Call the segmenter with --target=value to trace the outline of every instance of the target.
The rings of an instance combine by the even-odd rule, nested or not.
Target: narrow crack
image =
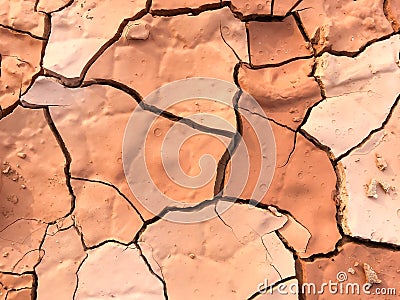
[[[224,7],[227,7],[230,3],[230,1],[221,1],[216,3],[204,4],[196,8],[185,7],[173,9],[151,9],[149,13],[153,16],[170,17],[181,15],[185,15],[196,16],[204,12],[218,10]]]
[[[224,43],[228,46],[235,56],[239,62],[239,63],[243,61],[242,60],[235,50],[226,40],[223,35],[222,30],[222,24],[220,21],[219,27],[220,35]],[[1,76],[1,72],[0,74]]]
[[[40,0],[37,0],[35,6],[34,10],[38,12],[47,13],[51,14],[54,13],[59,12],[71,6],[74,2],[74,0],[70,0],[62,6],[59,8],[55,10],[48,12],[46,12],[38,10],[37,9],[38,4]]]
[[[162,283],[163,289],[164,298],[167,300],[169,299],[167,289],[166,281],[162,277],[155,273],[150,264],[147,258],[143,253],[141,248],[138,242],[135,242],[134,244],[139,251],[140,255],[141,259],[142,258],[150,273],[154,276]],[[159,265],[160,269],[161,271],[161,267]],[[156,263],[158,264],[157,261]]]
[[[335,159],[334,160],[335,164],[336,164],[341,160],[346,157],[353,151],[358,148],[359,148],[365,144],[372,136],[374,134],[384,129],[387,124],[390,120],[394,111],[398,104],[400,100],[400,94],[399,94],[396,99],[394,103],[391,107],[388,114],[385,119],[380,126],[370,131],[368,135],[360,142],[356,145],[347,150],[346,152],[340,155]]]
[[[64,174],[66,178],[66,183],[71,199],[71,206],[70,210],[64,218],[68,217],[68,216],[72,215],[76,205],[75,201],[76,199],[71,182],[71,174],[70,172],[72,160],[70,153],[67,148],[63,140],[61,135],[56,126],[51,116],[49,108],[44,108],[43,110],[45,118],[51,131],[57,142],[64,156],[65,160],[64,170]]]
[[[76,276],[76,283],[75,288],[73,293],[72,298],[74,300],[76,299],[76,295],[79,287],[79,278],[78,274],[84,263],[88,257],[88,256],[87,252],[86,255],[80,263],[75,274]]]
[[[258,65],[250,64],[249,68],[253,70],[258,70],[268,68],[275,68],[280,67],[295,61],[312,59],[313,57],[313,55],[308,55],[304,56],[300,56],[291,58],[278,63],[274,63],[264,64]]]
[[[234,109],[236,121],[236,126],[237,130],[230,142],[227,148],[222,156],[219,161],[216,172],[217,173],[215,182],[214,187],[214,196],[221,194],[224,188],[225,182],[226,172],[228,165],[238,146],[242,139],[243,131],[243,126],[240,113],[238,110],[238,103],[243,93],[242,89],[239,87],[238,91],[235,94],[232,100],[232,104]]]
[[[101,184],[112,188],[119,194],[138,215],[143,223],[145,220],[139,210],[138,210],[127,196],[121,192],[119,188],[113,184],[105,181],[95,179],[91,179],[79,177],[71,176],[71,179],[81,181],[95,183]]]
[[[0,24],[0,28],[8,29],[9,30],[18,33],[28,35],[33,38],[39,40],[44,41],[47,39],[44,37],[37,36],[28,31],[26,31],[14,28],[11,26],[6,25],[2,24]]]

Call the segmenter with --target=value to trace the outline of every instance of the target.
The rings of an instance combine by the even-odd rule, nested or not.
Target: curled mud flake
[[[349,273],[353,275],[355,274],[355,270],[354,269],[350,267],[349,269],[348,267],[348,273]]]
[[[391,190],[395,190],[395,188],[386,182],[382,180],[379,180],[379,184],[381,187],[385,192],[385,193],[389,193]]]
[[[376,153],[376,164],[377,168],[381,171],[384,171],[387,167],[387,163],[386,161],[380,154]]]
[[[370,182],[367,186],[367,197],[372,198],[378,199],[377,190],[377,185],[378,183],[376,179],[372,178]]]
[[[20,152],[18,152],[17,155],[19,158],[24,159],[27,157],[26,153]]]
[[[369,264],[365,263],[364,262],[363,267],[365,274],[366,279],[366,283],[373,284],[378,284],[382,282],[378,277],[376,273]]]

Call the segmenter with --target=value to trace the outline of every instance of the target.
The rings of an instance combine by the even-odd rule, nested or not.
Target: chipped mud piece
[[[382,283],[382,280],[379,279],[376,273],[369,264],[365,263],[364,262],[363,267],[365,274],[366,279],[366,283],[374,284],[378,284]]]
[[[354,269],[350,267],[349,269],[348,267],[348,273],[349,273],[353,275],[355,274],[355,270]]]
[[[396,189],[389,184],[382,180],[377,181],[379,182],[379,184],[384,191],[385,193],[389,193],[391,190],[395,190]]]
[[[377,185],[378,183],[376,179],[372,178],[369,184],[367,184],[367,192],[366,190],[367,197],[372,198],[378,199],[377,189]]]
[[[312,50],[308,48],[308,44],[304,39],[297,25],[293,16],[292,15],[285,18],[283,22],[262,22],[252,21],[247,24],[249,33],[250,56],[251,64],[256,65],[277,64],[296,57],[303,57],[312,55]]]
[[[376,153],[376,164],[377,168],[381,171],[384,171],[387,167],[387,163],[386,161],[380,154]]]

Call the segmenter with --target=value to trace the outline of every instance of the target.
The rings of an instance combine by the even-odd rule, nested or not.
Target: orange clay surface
[[[400,295],[400,21],[400,0],[283,0],[265,1],[235,0],[227,1],[205,0],[52,0],[0,0],[0,300],[21,300],[168,299],[172,300],[237,299],[280,300],[305,299],[397,299]],[[210,88],[205,98],[196,84],[190,84],[187,91],[171,90],[165,95],[159,88],[177,80],[190,80],[197,77],[206,77],[232,86],[226,91]],[[143,141],[134,153],[127,153],[127,147],[138,141]],[[182,97],[181,102],[167,103],[169,97]],[[146,169],[130,167],[143,160]],[[174,200],[163,207],[163,197]],[[158,203],[158,211],[150,209],[153,203]],[[230,94],[226,102],[218,100]],[[185,222],[172,221],[177,216]]]

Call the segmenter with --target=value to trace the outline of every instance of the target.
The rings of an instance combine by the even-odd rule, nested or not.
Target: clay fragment
[[[376,164],[377,168],[381,171],[384,171],[387,167],[387,163],[386,161],[380,154],[376,153]]]
[[[354,269],[350,267],[348,270],[349,273],[353,275],[355,274],[355,270]]]
[[[372,284],[378,284],[382,282],[383,281],[379,279],[376,273],[369,264],[365,263],[363,265],[364,273],[365,271],[366,282]]]
[[[372,178],[370,182],[367,186],[367,191],[366,193],[368,198],[373,198],[377,199],[378,198],[377,189],[377,185],[378,183],[376,179]]]
[[[381,188],[386,192],[384,193],[389,193],[390,190],[395,190],[395,188],[391,186],[391,185],[386,182],[382,180],[379,180],[379,184]]]

